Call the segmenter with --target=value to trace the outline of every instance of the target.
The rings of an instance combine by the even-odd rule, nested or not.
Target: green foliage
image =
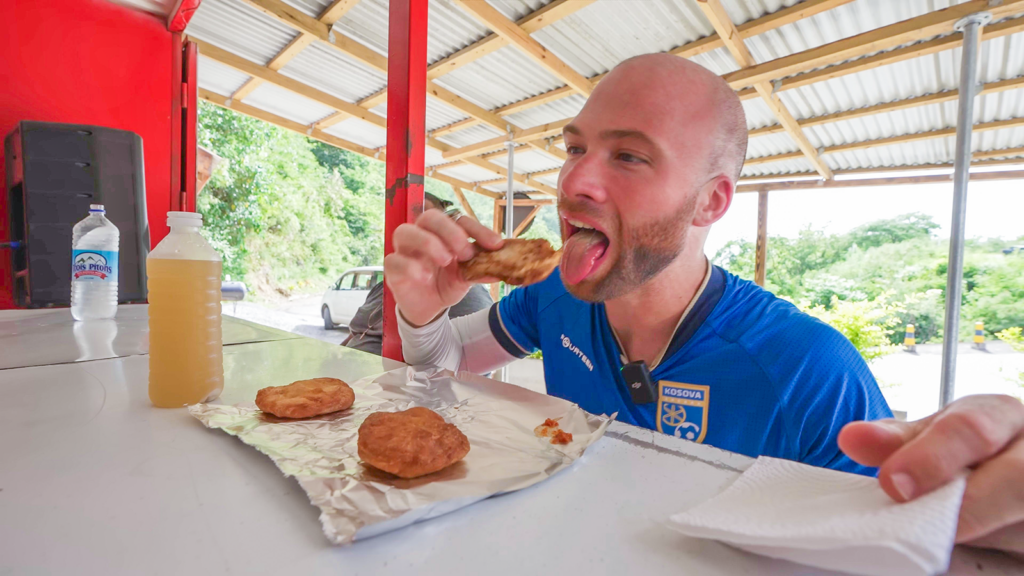
[[[260,296],[319,290],[347,267],[381,263],[383,176],[361,158],[331,157],[315,153],[317,148],[310,139],[236,113],[203,103],[199,109],[198,142],[228,160],[227,165],[217,170],[197,199],[197,210],[204,215],[204,233],[225,258],[225,274],[243,280]]]
[[[884,295],[874,301],[844,301],[833,295],[829,308],[819,304],[811,306],[804,305],[800,307],[810,315],[820,319],[835,328],[848,338],[865,360],[869,362],[877,358],[896,351],[898,347],[890,342],[890,337],[897,331],[893,329],[900,323],[898,315],[902,306],[887,302]]]
[[[1012,349],[1018,352],[1024,352],[1024,335],[1021,327],[1012,327],[1001,331],[995,334],[996,337],[1010,345]]]
[[[841,302],[893,303],[898,328],[887,333],[892,345],[902,342],[904,324],[914,324],[918,343],[941,340],[943,332],[948,251],[948,241],[932,238],[939,226],[928,216],[916,213],[870,223],[839,236],[809,229],[801,231],[796,238],[772,237],[768,241],[766,287],[780,296],[828,311]],[[1001,240],[970,240],[966,243],[960,338],[972,335],[975,321],[983,321],[989,333],[1024,324],[1024,257],[1000,252],[1008,243]],[[754,268],[754,246],[752,242],[734,241],[725,245],[715,256],[714,262],[743,277],[752,278]]]
[[[385,167],[382,162],[342,150],[240,114],[201,102],[198,114],[198,142],[227,160],[227,164],[217,169],[197,199],[197,209],[204,217],[204,234],[224,258],[224,274],[244,281],[258,297],[320,291],[349,267],[383,264],[383,251]],[[543,208],[527,236],[545,238],[560,246],[558,220],[554,207]],[[493,201],[483,196],[469,192],[467,199],[481,221],[489,225],[493,220]],[[450,185],[427,177],[424,190],[458,204]]]

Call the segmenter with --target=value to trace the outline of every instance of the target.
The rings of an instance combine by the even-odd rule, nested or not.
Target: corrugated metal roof
[[[585,97],[579,94],[574,95],[532,108],[527,109],[517,113],[503,117],[520,128],[526,129],[576,116],[582,108],[586,101]]]
[[[259,64],[265,65],[298,35],[294,30],[263,14],[238,0],[204,0],[193,16],[186,29],[188,34]]]
[[[476,104],[488,109],[494,109],[562,86],[565,84],[516,48],[511,46],[507,46],[437,79],[435,83],[452,91]]]
[[[532,37],[585,77],[602,74],[630,56],[673,49],[714,32],[694,0],[599,0],[534,33]],[[957,88],[961,50],[957,48],[794,89],[782,88],[780,98],[798,120]],[[745,40],[756,62],[768,61],[961,3],[968,0],[858,0]],[[437,79],[437,84],[490,111],[565,85],[515,47],[507,46]],[[237,0],[205,0],[188,28],[188,33],[253,61],[265,64],[296,35],[294,31]],[[805,135],[813,146],[826,147],[953,127],[956,119],[956,101],[804,128]],[[281,73],[354,103],[386,86],[386,76],[316,42],[287,64]],[[949,162],[954,151],[951,137],[842,153],[825,153],[824,160],[836,170]],[[490,34],[487,29],[448,0],[430,0],[428,59],[433,63]],[[387,54],[387,0],[361,0],[336,24],[336,30],[382,54]],[[1024,32],[983,42],[979,81],[988,82],[1024,76]],[[307,124],[331,113],[331,109],[278,88],[262,86],[244,102]],[[574,116],[585,104],[584,96],[572,95],[506,116],[516,126],[528,128]],[[983,96],[976,103],[976,123],[1024,117],[1024,89]],[[245,82],[246,76],[203,57],[200,61],[200,86],[227,96]],[[732,20],[739,24],[797,4],[797,0],[722,0]],[[328,129],[328,133],[371,147],[384,145],[384,130],[351,118]],[[1024,146],[1024,129],[1016,128],[975,134],[976,151]],[[794,152],[799,148],[786,133],[750,139],[749,158]],[[745,167],[744,176],[812,172],[811,164],[803,158]],[[428,98],[426,126],[430,131],[467,118],[466,113]],[[480,124],[439,138],[455,148],[499,136],[500,131]],[[513,21],[544,6],[550,0],[487,0]],[[719,75],[733,71],[739,66],[724,47],[692,58]],[[743,102],[749,129],[778,124],[774,115],[759,98]],[[530,172],[558,166],[549,156],[533,151],[517,153],[517,172]],[[319,16],[332,0],[285,0],[310,16]],[[466,181],[494,179],[496,175],[473,165],[453,168]],[[443,163],[440,153],[428,149],[428,165]],[[540,179],[554,186],[556,174]],[[373,110],[386,115],[386,103]]]
[[[441,141],[457,148],[491,139],[503,135],[500,131],[487,125],[480,124],[469,128],[446,134],[437,139]]]
[[[302,51],[285,65],[280,71],[283,74],[350,102],[354,102],[366,97],[386,87],[387,83],[386,74],[377,71],[344,54],[322,43],[314,43]]]
[[[487,35],[489,31],[472,17],[457,8],[448,0],[430,0],[428,19],[428,62],[432,63],[449,55]],[[388,0],[361,0],[335,25],[335,29],[386,56],[388,48]]]
[[[538,172],[560,167],[562,162],[547,154],[534,149],[528,149],[524,151],[517,151],[514,160],[514,168],[517,173],[531,173]]]
[[[201,56],[197,67],[199,85],[224,96],[230,96],[248,80],[249,76],[234,69],[207,58]]]
[[[339,123],[324,129],[325,132],[367,147],[376,148],[386,145],[387,139],[386,130],[374,125],[355,118],[349,118]]]
[[[253,92],[243,99],[243,103],[253,106],[294,121],[304,124],[311,124],[335,112],[331,108],[277,86],[267,83],[261,83]]]

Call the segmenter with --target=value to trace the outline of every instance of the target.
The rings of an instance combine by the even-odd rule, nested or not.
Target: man
[[[564,246],[560,270],[543,283],[515,291],[489,310],[451,321],[445,310],[469,290],[456,265],[482,248],[495,249],[502,243],[495,233],[468,219],[451,220],[430,212],[395,231],[395,252],[385,258],[386,279],[396,298],[405,360],[484,373],[538,348],[543,349],[548,393],[572,400],[591,412],[618,412],[619,419],[750,455],[770,455],[851,472],[878,474],[883,490],[899,501],[913,499],[945,483],[969,467],[978,467],[968,483],[957,539],[1024,552],[1024,405],[1010,397],[982,396],[962,399],[922,422],[894,422],[870,372],[851,344],[835,331],[757,287],[707,263],[702,247],[709,229],[729,208],[745,155],[746,127],[739,99],[723,80],[697,65],[670,55],[647,55],[623,62],[599,84],[581,112],[564,131],[568,158],[559,175],[559,208]],[[624,365],[645,362],[657,387],[649,399],[636,394],[619,372]]]
[[[382,352],[383,322],[383,301],[384,283],[378,283],[368,293],[363,305],[358,309],[349,324],[349,337],[342,343],[345,346],[380,356]],[[453,306],[449,312],[449,317],[454,319],[489,308],[494,302],[486,288],[478,284],[471,287],[463,299]],[[424,210],[435,210],[444,211],[451,207],[452,203],[429,193],[424,193]]]

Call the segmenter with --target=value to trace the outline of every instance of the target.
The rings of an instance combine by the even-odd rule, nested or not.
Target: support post
[[[764,287],[766,279],[766,264],[767,230],[768,191],[760,190],[758,193],[758,218],[757,235],[755,249],[755,263],[754,280],[757,285]]]
[[[962,288],[964,237],[966,199],[972,150],[971,145],[981,28],[993,18],[987,11],[966,16],[955,25],[955,30],[963,32],[959,93],[956,143],[954,163],[954,188],[953,211],[947,272],[946,302],[940,396],[940,409],[954,400],[955,375]]]
[[[504,227],[506,239],[515,238],[514,225],[514,212],[515,208],[514,195],[514,166],[515,150],[516,144],[513,139],[513,135],[510,130],[508,135],[507,150],[507,185],[504,210],[505,212],[505,220]],[[506,366],[497,371],[496,378],[501,381],[510,382],[510,366]],[[512,287],[504,283],[501,295],[503,298],[511,291]],[[497,214],[498,205],[496,200],[495,206]]]
[[[422,211],[424,184],[424,167],[428,0],[407,0],[391,3],[389,10],[387,133],[385,193],[385,255],[394,252],[393,232],[403,223],[412,222]],[[384,305],[384,330],[382,350],[384,357],[399,361],[403,359],[393,295],[385,284]]]

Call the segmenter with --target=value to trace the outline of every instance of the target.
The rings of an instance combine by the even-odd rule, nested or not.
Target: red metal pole
[[[422,212],[424,173],[425,120],[428,0],[397,0],[390,2],[389,25],[386,174],[385,239],[385,255],[394,251],[392,237],[395,230],[401,224],[413,221]],[[383,357],[402,361],[401,341],[398,334],[394,299],[389,289],[385,286]]]

